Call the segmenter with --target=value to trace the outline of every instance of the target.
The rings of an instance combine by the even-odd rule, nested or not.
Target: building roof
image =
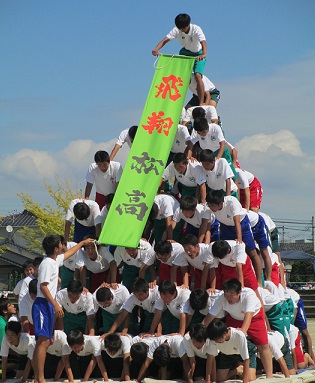
[[[3,217],[1,221],[0,226],[5,227],[9,226],[16,227],[36,227],[37,225],[36,221],[37,217],[33,214],[25,209],[23,212],[6,216],[7,217]]]
[[[7,249],[0,253],[0,258],[1,260],[18,267],[21,267],[22,269],[23,264],[27,261],[32,260],[32,258],[27,257],[17,253],[11,250]]]

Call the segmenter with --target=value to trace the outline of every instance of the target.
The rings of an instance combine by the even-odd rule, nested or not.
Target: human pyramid
[[[147,376],[157,379],[183,379],[188,382],[200,380],[221,382],[238,376],[245,383],[255,380],[258,373],[264,372],[267,378],[280,371],[288,378],[298,370],[314,364],[311,338],[308,332],[303,303],[298,293],[286,286],[276,226],[268,215],[260,212],[262,189],[260,182],[252,173],[240,167],[236,149],[225,138],[216,109],[221,94],[203,73],[207,54],[206,39],[200,27],[191,23],[189,15],[179,14],[175,20],[175,26],[151,53],[156,56],[166,43],[177,37],[182,47],[180,54],[197,57],[189,88],[194,94],[183,111],[168,161],[138,248],[100,245],[97,240],[104,224],[122,173],[122,166],[113,159],[124,143],[131,146],[137,131],[137,125],[122,131],[111,153],[98,150],[87,172],[85,196],[71,201],[66,217],[64,235],[48,235],[42,243],[46,258],[38,257],[24,265],[25,278],[19,282],[14,291],[18,297],[19,315],[6,298],[0,298],[0,326],[2,365],[2,381],[6,381],[10,349],[19,355],[17,377],[25,381],[34,374],[34,383],[42,383],[48,378],[86,381],[90,378],[107,380],[111,378],[140,381]],[[96,201],[89,199],[94,185],[96,192]],[[74,223],[74,236],[70,239],[70,229]]]

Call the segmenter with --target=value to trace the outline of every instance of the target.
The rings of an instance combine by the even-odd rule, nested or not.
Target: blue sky
[[[161,1],[156,2],[130,1],[109,2],[102,0],[63,0],[29,1],[1,0],[0,5],[0,109],[1,113],[0,168],[1,192],[0,215],[23,209],[16,192],[24,191],[43,203],[47,198],[42,178],[53,183],[56,175],[69,179],[77,188],[84,188],[84,178],[95,151],[101,148],[110,151],[120,131],[138,123],[154,73],[152,50],[173,26],[175,15],[184,12],[190,14],[192,22],[201,26],[207,38],[208,50],[205,74],[215,83],[222,96],[218,109],[227,139],[238,147],[241,166],[252,172],[261,180],[265,192],[262,209],[272,217],[308,220],[314,215],[313,192],[315,181],[314,135],[315,101],[315,52],[314,1],[271,0],[221,1]],[[163,47],[161,53],[177,53],[180,45],[175,41]],[[127,154],[123,149],[117,159],[124,162]]]

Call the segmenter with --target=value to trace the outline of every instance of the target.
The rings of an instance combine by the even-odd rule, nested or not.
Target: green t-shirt
[[[2,316],[0,316],[0,350],[1,348],[2,341],[5,336],[5,328],[7,324],[7,320]]]

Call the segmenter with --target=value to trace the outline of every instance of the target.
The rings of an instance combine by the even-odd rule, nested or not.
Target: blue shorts
[[[307,322],[305,310],[304,305],[302,298],[300,298],[297,304],[297,312],[295,320],[294,325],[300,329],[298,330],[305,330],[307,327]]]
[[[45,338],[50,339],[53,337],[54,327],[54,309],[53,305],[49,302],[45,298],[37,297],[34,302],[32,308],[32,315],[34,326],[34,332],[36,340],[40,336],[47,337]]]
[[[203,74],[206,62],[206,58],[205,58],[201,60],[195,60],[194,66],[193,68],[193,72]],[[202,54],[202,50],[201,50],[198,52],[193,52],[188,50],[184,48],[182,48],[179,53],[180,55],[191,56],[198,56]]]
[[[259,219],[257,223],[252,229],[253,236],[255,240],[258,244],[260,249],[268,248],[266,247],[270,246],[269,239],[268,241],[267,228],[264,219],[261,215],[259,215]]]
[[[250,251],[255,249],[255,243],[252,231],[250,226],[250,222],[248,217],[247,214],[241,222],[242,237],[242,241],[244,242],[246,247],[246,251]],[[222,223],[220,223],[220,239],[225,240],[234,240],[236,239],[236,235],[235,226],[228,226]]]

